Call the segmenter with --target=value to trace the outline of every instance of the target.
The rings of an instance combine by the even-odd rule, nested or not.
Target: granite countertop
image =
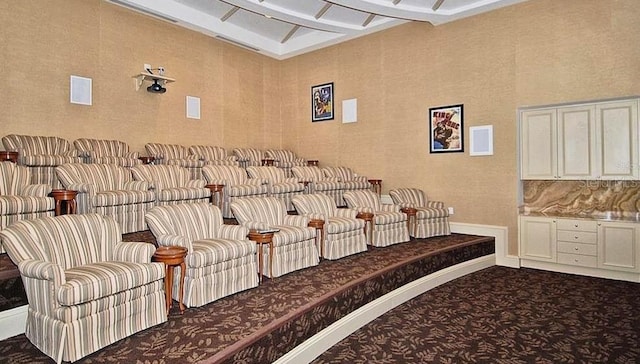
[[[575,213],[573,212],[547,211],[525,206],[519,206],[519,215],[523,216],[546,217],[566,218],[577,219],[583,219],[603,221],[608,221],[633,222],[640,223],[640,212],[607,211],[588,211]]]

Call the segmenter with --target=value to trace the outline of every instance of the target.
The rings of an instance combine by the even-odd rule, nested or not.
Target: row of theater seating
[[[83,138],[77,139],[71,143],[63,138],[51,136],[35,136],[11,134],[3,136],[2,141],[5,151],[18,152],[18,164],[28,166],[32,171],[33,183],[51,184],[55,189],[60,187],[55,175],[54,167],[67,163],[85,163],[114,164],[125,167],[132,167],[143,163],[139,152],[131,152],[129,146],[124,142],[116,140],[107,140]],[[291,168],[295,166],[302,166],[307,165],[307,161],[298,157],[291,151],[270,149],[265,151],[253,148],[239,148],[233,149],[233,155],[227,155],[227,151],[223,148],[218,146],[200,145],[185,146],[174,144],[146,143],[145,149],[149,159],[155,164],[177,165],[188,169],[194,179],[202,178],[201,170],[204,165],[235,165],[243,168],[262,165],[264,159],[272,161],[273,165],[284,170],[286,176],[291,177]]]

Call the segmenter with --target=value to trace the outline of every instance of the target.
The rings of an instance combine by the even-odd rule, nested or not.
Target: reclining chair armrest
[[[222,160],[234,161],[234,162],[238,161],[238,160],[237,156],[233,155],[229,155],[231,156],[227,156]]]
[[[321,213],[311,212],[313,213],[298,215],[301,216],[307,217],[311,220],[315,219],[320,220],[327,222],[328,217],[327,216],[327,215]]]
[[[245,181],[247,182],[246,184],[252,185],[256,185],[261,186],[259,185],[264,185],[268,184],[268,180],[261,178],[249,178]]]
[[[138,159],[140,156],[140,152],[126,152],[124,156],[125,158]]]
[[[65,156],[78,157],[82,157],[83,155],[83,153],[75,149],[71,149],[73,150],[69,150],[64,152],[63,151],[61,155]]]
[[[271,228],[271,225],[267,223],[259,221],[248,221],[245,223],[241,225],[244,226],[250,230],[254,229],[256,230],[260,230],[267,229]]]
[[[208,183],[208,184],[221,185],[225,186],[228,185],[228,180],[222,179],[215,179],[217,180],[213,180],[209,182]]]
[[[246,240],[249,233],[249,229],[245,226],[235,225],[221,225],[219,232],[219,238],[226,239],[242,240]]]
[[[399,212],[401,208],[399,205],[391,204],[381,204],[381,211],[390,212]]]
[[[113,257],[113,261],[120,261],[140,263],[150,263],[153,255],[156,249],[153,244],[142,242],[118,242],[115,246]]]
[[[284,179],[284,182],[289,183],[300,183],[300,179],[299,179],[295,177],[289,177]]]
[[[87,193],[91,195],[95,195],[95,188],[93,184],[87,183],[75,183],[65,187],[68,190],[74,190],[79,192],[77,193]]]
[[[27,196],[42,197],[46,197],[52,190],[52,186],[45,184],[29,184],[31,185],[22,186],[20,189],[20,195]]]
[[[147,181],[129,181],[124,183],[124,186],[123,186],[125,190],[146,191],[151,190],[151,184]]]
[[[284,218],[284,225],[290,225],[294,226],[307,227],[308,224],[310,220],[310,218],[306,216],[298,215],[286,215]]]
[[[186,187],[193,188],[205,188],[203,187],[207,184],[205,180],[201,179],[195,179],[187,181],[186,186]]]
[[[440,201],[427,201],[426,206],[424,207],[435,208],[445,208],[444,202]]]
[[[358,211],[354,209],[346,208],[341,208],[334,210],[336,211],[335,216],[338,217],[356,218]]]
[[[365,176],[354,176],[354,181],[359,181],[368,182],[368,178]]]
[[[183,236],[171,234],[165,234],[157,237],[156,240],[159,246],[178,246],[182,247],[187,248],[190,253],[192,249],[192,242]]]
[[[374,212],[373,208],[365,206],[357,206],[352,209],[356,210],[359,213],[365,212],[368,213],[375,213],[375,210]]]
[[[33,279],[52,281],[57,287],[67,282],[66,281],[64,271],[62,267],[57,264],[50,262],[39,260],[25,260],[18,263],[18,268],[22,276]]]
[[[416,204],[411,202],[400,202],[396,204],[398,205],[402,208],[417,208]]]

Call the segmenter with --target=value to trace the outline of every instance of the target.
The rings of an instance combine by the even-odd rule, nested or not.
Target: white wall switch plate
[[[454,208],[452,207],[448,207],[448,211],[449,215],[453,215],[454,213]]]

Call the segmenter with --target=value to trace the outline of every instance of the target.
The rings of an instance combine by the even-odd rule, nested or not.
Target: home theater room
[[[0,131],[0,363],[487,363],[640,363],[640,2],[629,0],[0,0],[0,68],[2,72]]]

